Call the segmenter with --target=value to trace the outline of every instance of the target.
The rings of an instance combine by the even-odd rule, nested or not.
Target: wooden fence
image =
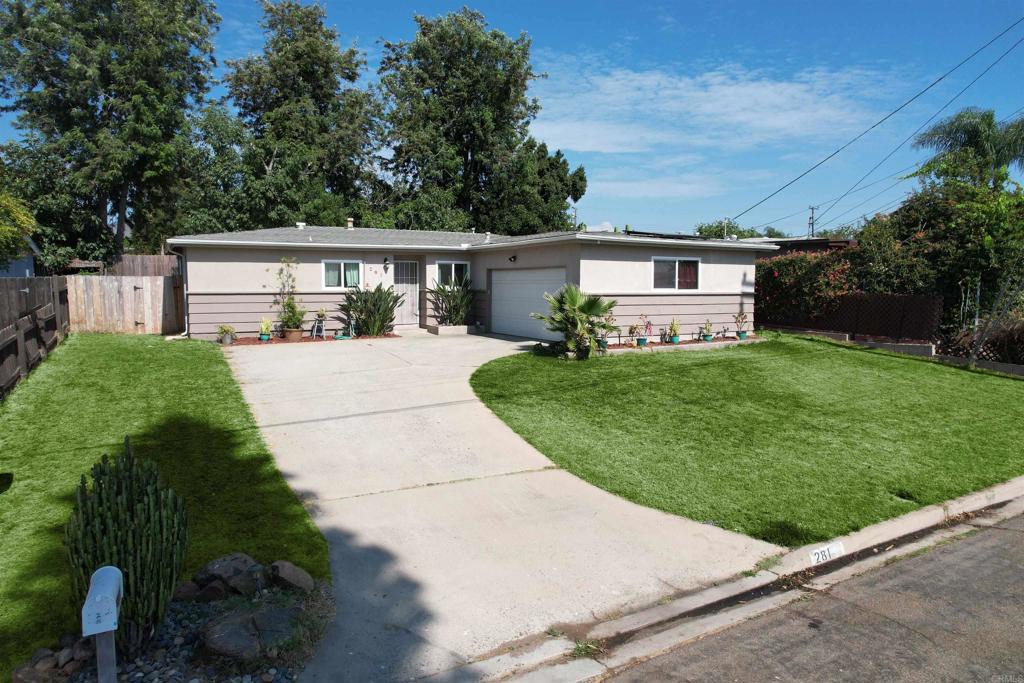
[[[135,276],[170,276],[180,274],[179,259],[174,255],[140,255],[126,254],[121,256],[118,262],[106,270],[106,274],[112,275]]]
[[[71,276],[67,277],[71,330],[76,331],[104,332],[137,334],[174,334],[184,330],[184,308],[182,282],[180,276],[126,276],[104,275],[100,276]]]
[[[58,345],[69,331],[69,306],[67,277],[38,277],[34,278],[0,278],[0,397],[4,396]]]
[[[936,338],[943,311],[943,298],[938,296],[871,294],[852,294],[839,297],[833,310],[813,315],[792,314],[786,315],[760,308],[759,323],[769,326],[799,328],[848,333],[852,338],[879,337],[900,340],[919,340],[928,341]]]

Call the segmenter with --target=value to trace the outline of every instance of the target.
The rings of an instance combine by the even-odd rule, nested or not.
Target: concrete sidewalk
[[[954,681],[1017,682],[1024,678],[1024,517],[1015,517],[960,539],[869,572],[717,634],[702,639],[603,680],[625,683],[688,681]]]
[[[467,381],[475,368],[488,360],[528,348],[532,344],[489,337],[436,337],[414,332],[397,339],[229,348],[227,355],[282,472],[307,505],[329,542],[339,613],[303,679],[309,681],[399,681],[439,674],[448,681],[476,681],[482,674],[468,664],[518,639],[542,633],[551,626],[592,622],[733,576],[781,549],[747,537],[629,503],[561,471],[495,417],[474,395]]]

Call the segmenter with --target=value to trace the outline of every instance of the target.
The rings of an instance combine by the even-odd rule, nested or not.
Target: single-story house
[[[41,251],[34,241],[29,237],[25,237],[26,244],[25,251],[19,257],[8,262],[6,266],[0,268],[0,277],[35,277],[35,258],[42,255]]]
[[[296,226],[229,233],[182,236],[167,240],[172,252],[182,255],[188,332],[194,337],[213,338],[219,325],[232,325],[243,337],[257,334],[261,318],[277,319],[273,301],[277,288],[276,274],[283,256],[297,259],[297,295],[311,320],[317,308],[325,307],[332,318],[346,288],[372,288],[380,283],[406,295],[395,319],[399,334],[402,326],[425,327],[435,324],[427,291],[437,284],[470,278],[476,296],[471,324],[481,323],[488,332],[525,337],[552,339],[542,324],[529,314],[548,311],[543,295],[572,282],[586,292],[618,300],[614,314],[623,332],[642,314],[646,314],[657,331],[678,318],[685,336],[695,332],[709,318],[717,330],[733,324],[733,314],[743,311],[754,321],[755,256],[778,247],[739,241],[631,232],[553,232],[522,237],[479,233],[379,229],[345,227]]]

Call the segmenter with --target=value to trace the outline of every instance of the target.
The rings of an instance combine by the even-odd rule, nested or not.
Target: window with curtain
[[[323,286],[326,288],[354,288],[360,286],[360,263],[357,261],[324,261],[324,281]]]
[[[438,284],[462,283],[469,277],[469,263],[463,262],[438,262],[437,266],[438,270]]]
[[[699,288],[699,261],[694,259],[654,259],[653,264],[653,289],[662,289],[695,290]]]

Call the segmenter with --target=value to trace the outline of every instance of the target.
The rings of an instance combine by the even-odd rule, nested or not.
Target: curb
[[[537,681],[580,683],[597,680],[626,665],[651,658],[676,647],[799,599],[808,593],[786,587],[787,580],[812,569],[816,576],[801,583],[807,591],[817,592],[906,555],[960,537],[975,530],[998,525],[999,521],[1024,513],[1024,476],[939,504],[931,505],[823,543],[807,545],[787,552],[776,566],[751,576],[722,583],[663,604],[591,626],[587,633],[587,639],[619,642],[611,651],[591,659],[566,659],[573,644],[561,639],[569,647],[555,647],[550,643],[519,655],[519,668],[492,667],[507,654],[468,665],[486,667],[488,681],[508,680],[526,683]],[[954,525],[959,517],[1003,505],[986,518]],[[815,562],[812,553],[829,547],[843,549],[825,562]]]

